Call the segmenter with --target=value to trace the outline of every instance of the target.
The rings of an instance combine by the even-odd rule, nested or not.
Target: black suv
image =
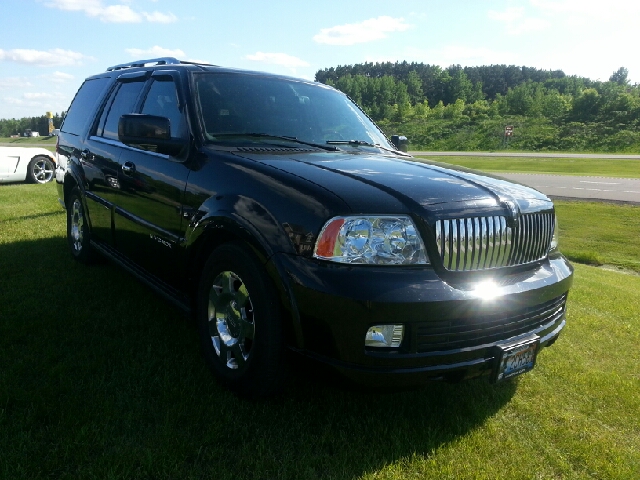
[[[552,344],[565,326],[565,307],[573,269],[557,249],[555,209],[548,197],[530,188],[477,172],[417,160],[400,150],[402,137],[387,138],[349,98],[331,87],[305,80],[162,58],[119,65],[85,80],[72,102],[58,138],[56,179],[61,204],[66,208],[68,242],[73,258],[86,263],[96,252],[110,258],[197,318],[206,362],[218,378],[234,390],[253,396],[272,394],[282,383],[289,349],[330,364],[348,376],[373,386],[415,385],[429,379],[458,380],[485,375],[494,383],[532,369],[541,347]]]

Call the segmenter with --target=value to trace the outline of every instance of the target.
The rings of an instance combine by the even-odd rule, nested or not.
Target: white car
[[[51,152],[43,148],[15,147],[0,147],[0,183],[28,181],[26,182],[43,184],[51,181],[54,177],[56,166],[55,155]]]

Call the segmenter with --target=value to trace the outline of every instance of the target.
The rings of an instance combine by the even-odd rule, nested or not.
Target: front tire
[[[27,177],[30,183],[44,184],[49,182],[53,179],[55,172],[55,165],[52,159],[43,155],[38,155],[31,160],[28,166]]]
[[[73,258],[81,263],[87,264],[92,261],[94,254],[90,245],[90,232],[85,213],[80,192],[78,188],[74,188],[70,194],[67,201],[67,239],[70,251]]]
[[[207,365],[222,384],[244,396],[256,398],[273,395],[281,389],[286,376],[280,305],[275,288],[266,271],[250,251],[233,244],[226,244],[213,251],[204,267],[198,291],[197,315],[201,344]]]

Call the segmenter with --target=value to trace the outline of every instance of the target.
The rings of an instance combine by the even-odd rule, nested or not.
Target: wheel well
[[[71,175],[66,175],[64,179],[63,187],[64,197],[63,201],[64,201],[66,207],[67,203],[67,198],[70,193],[77,185],[76,181],[75,180]]]
[[[57,166],[57,164],[55,160],[52,156],[43,154],[38,154],[30,158],[28,165],[28,169],[31,170],[32,166],[39,159],[46,159],[50,160],[53,164],[54,171]]]
[[[209,256],[214,249],[226,243],[235,243],[251,250],[262,263],[264,265],[268,260],[266,252],[237,235],[227,230],[224,231],[211,229],[212,231],[204,232],[198,240],[196,244],[191,247],[193,252],[188,261],[188,278],[190,283],[191,301],[192,312],[193,310],[195,313],[197,290],[203,268]],[[291,304],[286,303],[282,296],[284,289],[282,284],[273,280],[272,272],[268,272],[268,276],[274,281],[275,287],[279,294],[279,299],[283,320],[285,339],[288,345],[294,345],[296,336],[294,330],[294,322],[291,310]]]

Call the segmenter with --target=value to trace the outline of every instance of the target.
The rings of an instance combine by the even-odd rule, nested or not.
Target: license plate
[[[534,368],[539,345],[539,336],[534,336],[515,343],[503,344],[496,345],[498,349],[497,362],[497,367],[494,371],[493,382],[499,382],[505,380],[529,371]]]

